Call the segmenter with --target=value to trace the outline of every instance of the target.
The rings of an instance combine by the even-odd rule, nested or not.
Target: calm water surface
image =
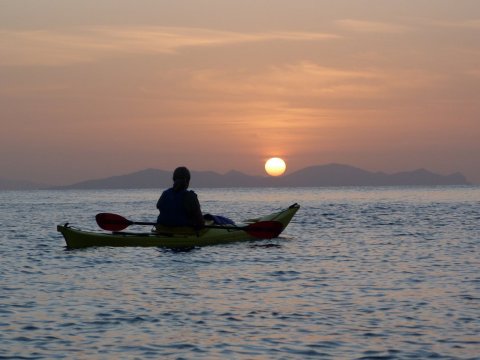
[[[441,187],[434,188],[259,189],[201,189],[197,191],[204,211],[228,216],[238,221],[280,209],[297,201],[302,207],[279,239],[207,247],[181,252],[156,248],[95,248],[68,251],[60,234],[56,232],[56,224],[67,222],[86,229],[96,229],[94,215],[99,212],[115,212],[137,221],[154,221],[157,214],[154,207],[160,190],[96,191],[50,191],[0,192],[0,359],[307,359],[311,358],[352,359],[480,359],[480,187]]]

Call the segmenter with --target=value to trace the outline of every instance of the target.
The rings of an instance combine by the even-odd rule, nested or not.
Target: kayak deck
[[[203,246],[258,239],[240,228],[241,226],[233,225],[229,226],[213,227],[203,229],[198,232],[192,231],[180,231],[144,232],[140,233],[136,232],[102,232],[86,231],[70,226],[67,224],[57,226],[57,231],[62,234],[66,242],[67,248],[82,248],[96,246],[132,246],[178,248],[187,248],[199,246]],[[294,204],[289,207],[280,211],[252,220],[247,221],[249,224],[262,221],[277,221],[282,224],[284,230],[300,207],[298,204]]]

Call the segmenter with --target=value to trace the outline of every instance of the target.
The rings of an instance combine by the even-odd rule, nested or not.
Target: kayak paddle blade
[[[261,239],[269,239],[277,237],[283,231],[284,227],[282,223],[277,221],[263,221],[254,223],[245,227],[243,230],[252,236]]]
[[[120,231],[134,223],[125,218],[121,216],[116,214],[106,213],[100,213],[96,215],[96,221],[100,228],[110,231]]]

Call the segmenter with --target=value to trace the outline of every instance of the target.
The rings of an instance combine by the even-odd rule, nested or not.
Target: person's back
[[[173,177],[174,184],[172,188],[165,190],[162,194],[157,203],[157,208],[160,212],[156,223],[165,226],[192,226],[196,228],[201,228],[204,224],[200,206],[197,195],[192,191],[188,189],[190,178],[190,171],[185,167],[180,167],[174,170]]]

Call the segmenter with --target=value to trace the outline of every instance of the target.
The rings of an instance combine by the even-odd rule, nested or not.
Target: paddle
[[[283,224],[277,221],[260,221],[246,226],[232,226],[210,225],[205,225],[204,228],[210,228],[234,230],[242,230],[254,237],[264,239],[276,238],[283,230]],[[131,225],[156,225],[156,223],[150,222],[134,222],[127,219],[120,215],[109,213],[100,213],[96,215],[96,221],[100,228],[110,231],[120,231]]]

